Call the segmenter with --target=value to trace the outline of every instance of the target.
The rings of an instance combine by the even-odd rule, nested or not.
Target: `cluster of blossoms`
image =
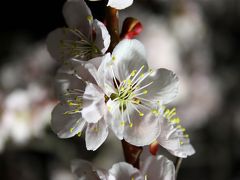
[[[58,71],[56,77],[56,89],[60,102],[56,106],[52,112],[52,119],[51,123],[53,131],[61,138],[69,138],[76,135],[80,136],[85,128],[85,134],[86,148],[89,150],[95,150],[99,148],[106,139],[110,130],[113,131],[117,138],[135,146],[145,146],[156,142],[165,148],[171,153],[176,156],[184,158],[193,154],[194,150],[189,142],[189,138],[184,128],[179,125],[180,119],[176,117],[176,113],[175,109],[170,110],[164,107],[176,97],[178,90],[178,78],[172,71],[165,69],[149,69],[144,46],[140,41],[133,39],[122,39],[116,46],[111,53],[107,51],[109,47],[111,38],[105,25],[101,22],[93,18],[90,10],[83,0],[68,0],[63,7],[63,12],[68,28],[59,28],[50,33],[47,40],[48,49],[51,55],[62,64]],[[174,179],[174,167],[172,162],[161,156],[150,157],[144,161],[139,170],[126,163],[120,163],[116,164],[108,171],[101,171],[96,169],[87,162],[83,161],[76,163],[73,170],[81,177],[89,174],[89,179],[149,179]],[[132,0],[118,1],[120,0],[109,0],[108,5],[118,9],[123,9],[132,4]],[[162,170],[155,175],[150,171],[161,166]]]

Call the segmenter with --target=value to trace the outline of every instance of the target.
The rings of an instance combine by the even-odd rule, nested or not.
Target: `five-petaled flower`
[[[57,60],[61,61],[65,61],[70,58],[74,58],[84,60],[89,60],[89,59],[103,55],[107,50],[110,44],[110,36],[104,24],[101,22],[93,18],[90,10],[84,1],[85,0],[68,0],[64,5],[63,10],[63,14],[67,24],[69,28],[58,28],[49,34],[47,40],[47,44],[48,50],[53,57]]]
[[[108,111],[108,118],[106,119],[114,132],[119,139],[124,139],[128,142],[134,145],[139,146],[149,145],[151,143],[159,136],[161,129],[161,120],[159,117],[161,113],[159,109],[161,104],[166,104],[173,100],[177,94],[178,88],[178,79],[174,73],[166,69],[153,70],[148,68],[144,46],[137,40],[130,40],[124,39],[113,50],[112,54],[108,53],[102,58],[102,62],[98,68],[90,63],[86,63],[85,66],[95,79],[98,85],[102,90],[105,95],[105,100]]]

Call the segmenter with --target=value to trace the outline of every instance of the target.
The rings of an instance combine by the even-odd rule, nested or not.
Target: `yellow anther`
[[[72,133],[74,129],[75,128],[70,128],[70,133]]]
[[[141,68],[142,69],[146,66],[142,65]]]
[[[185,132],[187,130],[185,128],[181,127],[180,130],[181,128],[182,132]]]
[[[147,94],[148,92],[149,91],[145,90],[144,89],[143,94]]]
[[[133,70],[130,75],[130,76],[134,77],[137,71],[135,70]]]
[[[183,127],[181,125],[177,125],[176,128],[181,129]]]
[[[140,73],[140,78],[143,78],[144,77],[144,73],[142,73],[141,75]]]
[[[128,78],[127,82],[130,86],[132,83],[133,82],[129,79]]]
[[[89,15],[88,14],[87,19],[90,23],[91,22],[93,21],[93,16]]]
[[[178,118],[173,118],[170,120],[171,122],[176,124],[180,123],[180,118],[176,117]]]
[[[117,59],[116,58],[115,56],[112,56],[112,60],[113,62]]]
[[[80,133],[79,131],[77,135],[79,138],[82,134],[81,130]]]
[[[121,126],[125,126],[125,122],[123,121],[121,121],[120,124]]]
[[[184,144],[183,141],[180,141],[180,145],[183,145]]]
[[[140,112],[139,115],[139,116],[143,117],[141,116],[144,116],[144,113]]]
[[[131,129],[133,127],[133,123],[130,123],[129,126]]]
[[[156,109],[152,109],[151,112],[155,115],[159,115],[159,111]]]
[[[187,134],[184,135],[185,138],[189,138],[189,135]]]
[[[126,88],[122,87],[121,86],[120,91],[124,91],[125,89]]]

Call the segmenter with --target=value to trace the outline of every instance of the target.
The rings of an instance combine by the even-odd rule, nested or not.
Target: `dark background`
[[[191,140],[197,152],[196,155],[184,160],[179,175],[179,180],[231,180],[240,180],[240,116],[238,112],[240,111],[240,85],[239,81],[240,75],[240,0],[230,0],[210,1],[195,1],[202,10],[205,22],[209,30],[210,46],[213,57],[213,65],[212,72],[219,80],[223,89],[222,98],[222,106],[216,113],[207,118],[207,123],[203,126],[193,130],[188,129],[192,138]],[[6,149],[0,155],[0,180],[49,180],[52,169],[60,166],[67,169],[69,165],[69,160],[79,157],[86,159],[93,159],[99,153],[85,152],[84,143],[82,139],[60,140],[52,133],[48,126],[46,129],[46,137],[43,139],[33,139],[25,146],[19,148],[10,142]],[[49,32],[56,28],[65,25],[63,17],[61,13],[65,0],[53,0],[29,1],[24,0],[20,1],[7,1],[1,2],[0,9],[0,66],[9,63],[11,57],[14,53],[19,54],[17,45],[27,42],[29,44],[44,40]],[[135,0],[135,4],[145,9],[155,15],[167,16],[171,8],[177,1]],[[94,10],[95,17],[103,18],[103,14],[99,9],[105,4],[100,2],[96,7],[91,5]]]

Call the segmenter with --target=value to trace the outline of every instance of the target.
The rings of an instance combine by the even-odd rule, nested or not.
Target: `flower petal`
[[[62,66],[58,71],[56,76],[55,79],[55,88],[57,93],[57,97],[61,100],[66,100],[66,93],[67,93],[69,89],[77,89],[84,92],[86,85],[85,81],[84,81],[78,77],[74,75],[74,69],[73,69],[69,66]],[[77,66],[81,69],[84,69],[80,67],[82,66]],[[87,76],[87,74],[83,75],[86,76]],[[86,78],[88,77],[84,77],[82,78]],[[91,79],[90,77],[89,79]]]
[[[74,40],[75,38],[72,33],[71,33],[65,28],[58,28],[48,34],[47,41],[46,39],[47,48],[52,57],[57,60],[61,62],[63,62],[68,59],[72,57],[71,53],[70,53],[65,49],[64,48],[64,41],[69,40]]]
[[[96,123],[89,123],[86,130],[86,144],[87,150],[92,150],[94,151],[99,148],[106,139],[108,135],[108,127],[104,119],[103,118]]]
[[[65,20],[67,24],[70,28],[79,28],[79,29],[84,35],[88,37],[89,36],[91,31],[90,24],[88,18],[93,16],[92,15],[91,12],[86,3],[82,0],[69,0],[64,4],[63,9],[63,13]]]
[[[118,0],[109,0],[107,6],[111,6],[112,7],[121,10],[119,9],[124,9],[132,5],[133,1],[134,0],[120,0],[122,1]]]
[[[143,98],[150,100],[160,100],[162,104],[166,104],[172,101],[176,96],[178,92],[178,87],[179,81],[176,75],[176,74],[169,70],[165,69],[159,69],[157,70],[152,72],[141,84],[147,84],[151,82],[153,82],[153,83],[145,89],[149,92],[147,94],[143,95]]]
[[[83,160],[76,160],[71,163],[71,169],[74,174],[76,174],[79,179],[80,180],[99,180],[99,177],[97,175],[95,170],[94,169],[94,168],[90,162]]]
[[[151,144],[154,140],[156,140],[160,133],[160,126],[159,117],[156,116],[152,113],[148,111],[150,110],[142,109],[142,110],[139,108],[140,109],[142,114],[145,114],[142,116],[141,117],[137,111],[132,112],[130,115],[130,119],[132,123],[132,127],[127,125],[125,126],[124,133],[124,139],[128,142],[136,146],[143,146]]]
[[[72,137],[80,132],[83,128],[85,124],[85,122],[82,118],[80,113],[76,113],[71,115],[63,114],[66,112],[72,109],[66,104],[59,103],[53,110],[52,113],[51,126],[53,131],[61,138],[68,138]]]
[[[95,123],[103,117],[105,105],[105,101],[104,94],[101,89],[97,86],[91,83],[88,83],[88,84],[83,95],[83,102],[82,117],[89,123]]]
[[[165,148],[172,154],[179,157],[185,158],[194,154],[195,152],[194,148],[191,146],[189,138],[185,135],[183,134],[182,130],[175,125],[169,122],[167,121],[169,120],[164,119],[161,124],[162,130],[161,128],[161,132],[158,138],[157,139],[158,143]]]
[[[140,164],[140,171],[144,174],[146,175],[147,179],[152,180],[156,179],[163,180],[175,180],[175,168],[172,162],[163,156],[159,155],[160,156],[150,156],[144,161],[142,167]]]
[[[101,51],[104,55],[107,50],[110,44],[110,36],[106,27],[103,23],[97,20],[94,20],[93,22],[93,26],[95,30],[96,35],[95,44]]]
[[[121,122],[121,115],[122,117],[120,110],[119,112],[119,107],[118,103],[113,101],[110,98],[107,103],[108,113],[105,114],[109,115],[105,118],[107,120],[109,125],[114,133],[117,137],[117,138],[121,140],[123,139],[124,128],[125,120],[127,119],[123,118],[124,122]]]
[[[146,72],[148,69],[148,65],[147,65],[145,48],[141,42],[137,40],[133,40],[125,39],[121,41],[120,41],[118,45],[114,48],[112,55],[112,59],[113,63],[114,73],[116,73],[117,78],[120,82],[124,80],[130,75],[133,70],[137,70],[138,71],[143,65],[144,67],[141,73]]]
[[[119,162],[121,163],[114,164],[110,170],[109,168],[109,180],[133,180],[131,179],[137,180],[141,180],[143,179],[141,174],[138,169],[134,168],[133,166],[129,164],[124,162]]]

